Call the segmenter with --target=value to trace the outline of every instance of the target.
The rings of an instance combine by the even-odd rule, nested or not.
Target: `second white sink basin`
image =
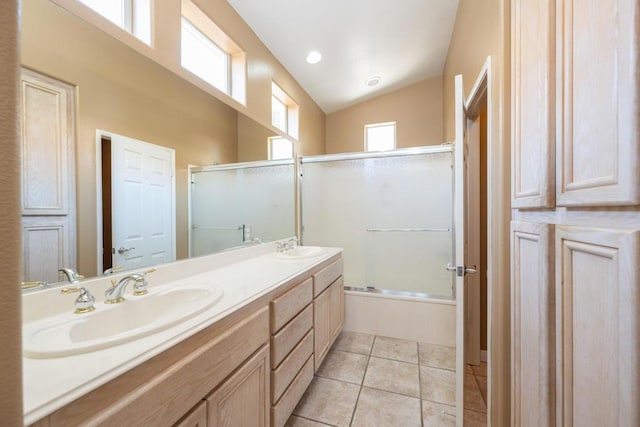
[[[160,288],[150,288],[148,295],[138,297],[126,295],[127,300],[118,304],[96,304],[96,310],[88,314],[77,314],[71,313],[26,325],[23,330],[23,355],[32,358],[45,358],[58,357],[87,352],[119,344],[163,330],[191,318],[216,304],[223,297],[223,292],[206,285],[180,285]]]
[[[288,260],[296,260],[316,257],[325,254],[327,251],[327,249],[323,247],[313,246],[297,246],[293,248],[284,252],[275,254],[276,258]]]

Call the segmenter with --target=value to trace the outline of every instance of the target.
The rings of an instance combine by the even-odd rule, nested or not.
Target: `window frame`
[[[272,81],[272,125],[294,139],[294,140],[298,140],[299,132],[299,106],[276,82]],[[274,100],[285,106],[285,129],[282,129],[273,122],[273,104]]]
[[[228,35],[202,10],[191,0],[181,0],[181,17],[187,20],[197,31],[203,35],[228,56],[227,83],[227,89],[224,90],[212,84],[182,65],[182,53],[180,53],[179,64],[186,73],[194,76],[209,87],[214,88],[219,91],[230,97],[246,107],[246,91],[247,67],[246,52]]]
[[[282,136],[276,135],[277,136],[268,137],[268,157],[267,155],[268,160],[280,160],[293,159],[295,156],[295,149],[293,141],[289,140],[289,139]],[[289,143],[291,147],[291,157],[282,158],[284,157],[274,158],[273,153],[273,145],[274,141],[281,141],[279,140],[285,141]]]
[[[364,152],[372,152],[389,151],[397,149],[397,121],[392,121],[390,122],[385,122],[366,124],[364,126]],[[392,127],[393,127],[393,142],[392,147],[387,149],[381,150],[369,150],[369,142],[368,140],[369,134],[368,130],[375,128]]]
[[[106,21],[109,25],[113,25],[128,33],[147,46],[153,47],[153,14],[154,0],[119,0],[122,7],[122,22],[115,22],[83,0],[72,0],[83,8],[85,8],[100,19]],[[149,23],[143,26],[139,20],[138,15],[148,16]],[[54,0],[58,4],[61,0]]]
[[[181,19],[181,52],[180,63],[181,67],[229,96],[231,93],[232,80],[231,71],[231,54],[222,48],[196,25],[182,14]],[[213,51],[223,57],[224,81],[220,87],[213,81],[208,80],[207,78],[192,69],[185,66],[183,56],[182,44],[184,40],[183,34],[185,29],[185,22],[187,25],[187,31],[191,32],[194,37],[203,39],[202,43],[211,45],[206,48],[213,48]]]

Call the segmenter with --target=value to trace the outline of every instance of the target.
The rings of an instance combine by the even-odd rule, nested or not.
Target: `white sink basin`
[[[327,252],[327,249],[323,247],[311,246],[297,246],[285,252],[275,254],[276,258],[288,260],[297,260],[311,258],[323,255]]]
[[[52,358],[87,352],[116,345],[158,332],[191,318],[216,304],[223,297],[223,291],[204,285],[179,285],[170,287],[150,288],[148,295],[138,297],[127,295],[124,302],[117,304],[96,303],[96,310],[88,314],[67,314],[25,325],[23,329],[23,355],[32,358]]]

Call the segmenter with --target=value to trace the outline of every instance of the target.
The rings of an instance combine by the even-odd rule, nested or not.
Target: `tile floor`
[[[287,423],[288,427],[354,426],[455,426],[455,348],[349,332],[343,332],[325,359],[311,384]],[[486,426],[486,363],[478,367],[467,366],[465,398],[465,426]]]

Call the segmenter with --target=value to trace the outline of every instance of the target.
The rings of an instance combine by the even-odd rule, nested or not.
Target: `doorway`
[[[98,130],[97,135],[97,158],[98,226],[98,256],[97,263],[99,272],[111,269],[130,270],[160,263],[176,260],[175,203],[175,150],[107,132]]]
[[[490,379],[491,356],[489,352],[491,339],[490,328],[490,305],[491,285],[488,272],[492,249],[490,242],[491,231],[489,206],[491,182],[491,170],[490,157],[491,137],[489,124],[491,120],[490,83],[490,57],[485,63],[470,93],[457,113],[460,118],[457,125],[456,142],[462,141],[463,153],[463,164],[460,168],[459,178],[462,183],[460,193],[461,203],[460,222],[464,231],[459,244],[463,246],[464,274],[458,274],[463,291],[458,294],[458,332],[459,360],[457,365],[460,370],[458,378],[458,401],[463,403],[458,410],[459,419],[467,418],[471,421],[487,421],[490,410]],[[460,75],[456,90],[461,93],[462,79]]]

